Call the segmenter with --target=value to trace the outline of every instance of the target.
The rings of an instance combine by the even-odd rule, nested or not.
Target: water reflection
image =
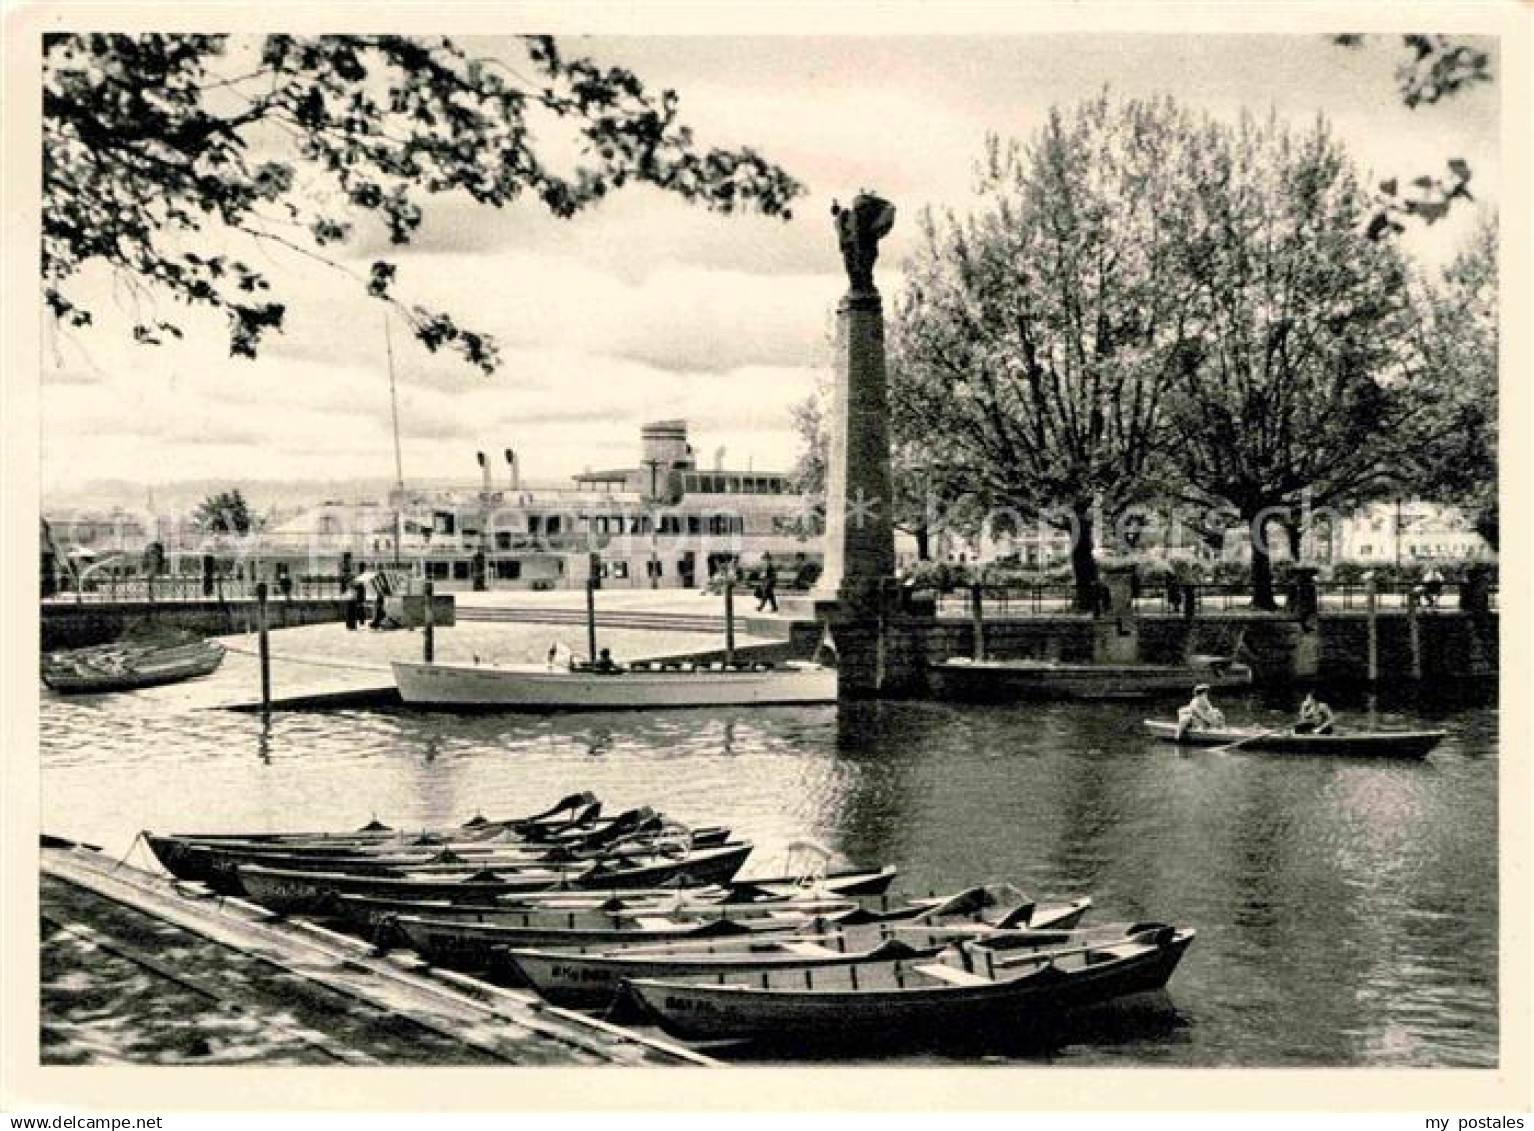
[[[652,803],[684,819],[725,822],[758,846],[750,871],[777,871],[790,841],[809,834],[857,861],[899,864],[911,891],[950,888],[983,879],[1010,880],[1042,899],[1091,893],[1097,920],[1160,918],[1194,925],[1200,934],[1162,1001],[1095,1018],[1043,1041],[976,1050],[913,1047],[899,1054],[914,1061],[968,1055],[1067,1063],[1273,1064],[1494,1064],[1496,1057],[1496,709],[1485,703],[1328,698],[1347,718],[1390,726],[1444,726],[1452,735],[1425,765],[1184,750],[1141,737],[1142,708],[1130,705],[999,707],[872,703],[823,708],[532,716],[349,711],[260,718],[216,712],[172,716],[116,701],[43,701],[44,827],[124,852],[139,829],[358,827],[373,813],[402,828],[524,813],[575,790],[594,789],[613,810]],[[1225,699],[1232,719],[1276,722],[1294,707],[1288,697]]]

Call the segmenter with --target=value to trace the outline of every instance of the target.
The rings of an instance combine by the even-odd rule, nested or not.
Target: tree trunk
[[[915,527],[912,533],[915,540],[918,560],[924,562],[931,560],[930,549],[930,532],[927,525],[923,524]]]
[[[1303,537],[1304,532],[1302,527],[1298,522],[1284,523],[1284,528],[1288,541],[1289,554],[1291,561],[1297,563],[1301,560]]]
[[[1272,559],[1267,550],[1266,528],[1271,520],[1265,520],[1259,529],[1253,529],[1251,525],[1255,515],[1246,519],[1248,529],[1252,531],[1253,540],[1251,562],[1252,605],[1255,610],[1276,611],[1277,607],[1273,587]]]
[[[1076,520],[1071,551],[1071,560],[1075,590],[1075,607],[1078,612],[1094,612],[1097,605],[1098,570],[1093,548],[1093,527],[1091,513],[1087,508],[1079,508],[1075,513]]]

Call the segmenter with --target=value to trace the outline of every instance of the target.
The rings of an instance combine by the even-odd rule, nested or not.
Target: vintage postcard
[[[943,5],[628,7],[74,5],[15,4],[6,11],[5,1102],[17,1110],[810,1107],[1528,1109],[1528,735],[1515,478],[1529,346],[1528,12],[1515,5],[969,8]]]

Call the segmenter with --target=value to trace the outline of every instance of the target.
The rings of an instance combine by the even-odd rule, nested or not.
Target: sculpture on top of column
[[[871,193],[862,190],[854,199],[850,207],[844,208],[834,200],[831,213],[835,219],[841,252],[849,280],[851,294],[877,294],[872,274],[878,253],[878,243],[892,228],[896,216],[893,204]]]

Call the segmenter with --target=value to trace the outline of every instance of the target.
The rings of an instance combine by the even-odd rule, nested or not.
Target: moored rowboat
[[[1360,756],[1405,759],[1421,759],[1447,735],[1445,731],[1341,731],[1329,734],[1297,733],[1288,730],[1268,731],[1256,728],[1189,729],[1179,740],[1176,723],[1160,720],[1145,720],[1144,725],[1151,734],[1165,741],[1197,746],[1227,746],[1239,744],[1241,750],[1305,754]]]
[[[215,641],[198,641],[163,646],[127,645],[50,654],[44,658],[41,674],[42,681],[54,691],[67,694],[103,693],[136,689],[173,683],[210,674],[224,661],[225,648]]]
[[[991,918],[933,908],[929,914],[870,922],[816,921],[814,930],[785,935],[758,934],[739,938],[695,939],[662,944],[508,949],[493,953],[489,969],[498,973],[504,964],[510,980],[526,982],[551,1002],[578,1006],[608,1006],[620,992],[623,981],[634,978],[759,977],[764,972],[898,957],[890,943],[905,947],[908,958],[916,951],[935,952],[959,940],[1005,932],[1053,930],[1058,933],[1074,927],[1091,902],[1084,899],[1065,904],[1016,909],[1028,912],[1017,918],[1013,912]]]
[[[984,929],[1025,925],[1038,909],[1032,901],[1004,907],[996,890],[980,886],[932,903],[913,903],[881,913],[847,904],[827,909],[788,904],[706,905],[674,910],[649,908],[539,909],[504,910],[477,920],[409,915],[394,916],[380,923],[377,939],[380,945],[404,945],[435,961],[477,969],[489,965],[494,950],[510,947],[622,947],[747,933],[824,933],[834,930],[849,930],[878,940],[879,928],[902,924],[951,925],[964,922]],[[1076,921],[1091,902],[1082,900],[1045,912],[1052,922]]]
[[[1194,938],[1194,931],[1157,924],[1137,924],[1121,937],[1063,946],[1029,940],[1025,931],[1014,943],[999,939],[959,943],[936,956],[886,958],[754,973],[737,977],[634,978],[625,982],[626,992],[670,1034],[693,1039],[807,1038],[822,1039],[916,1032],[982,1032],[1048,1025],[1069,1009],[1164,986]]]
[[[699,885],[728,882],[744,863],[752,848],[744,842],[699,850],[678,858],[628,858],[567,867],[533,867],[423,876],[362,874],[343,871],[305,871],[236,864],[236,894],[246,895],[270,909],[285,913],[324,913],[334,905],[336,895],[365,894],[407,899],[492,900],[504,895],[563,887],[602,890],[654,887],[666,884]]]
[[[583,791],[561,799],[548,809],[523,817],[491,820],[480,814],[458,826],[416,829],[394,828],[374,818],[362,827],[349,831],[230,832],[179,833],[174,836],[180,840],[214,843],[233,840],[278,846],[293,843],[318,843],[340,845],[368,845],[427,841],[450,842],[488,838],[509,834],[528,839],[555,837],[598,827],[603,803],[593,794]]]

